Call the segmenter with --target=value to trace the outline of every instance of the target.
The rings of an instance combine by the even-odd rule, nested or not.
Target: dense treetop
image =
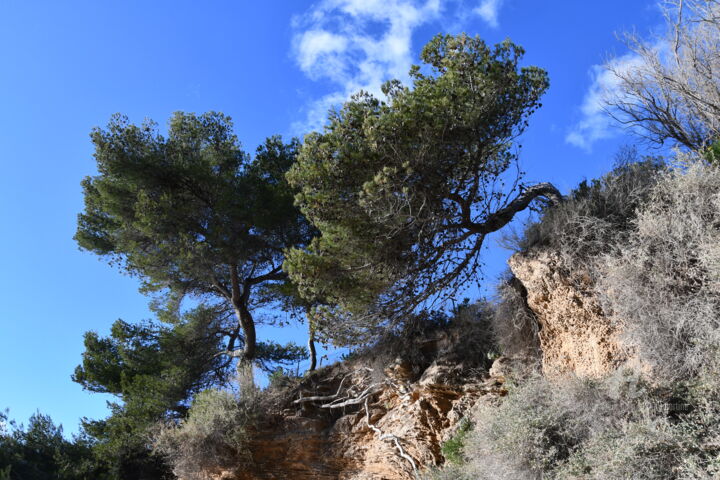
[[[110,258],[141,278],[147,291],[170,290],[177,299],[188,293],[205,301],[217,299],[235,312],[238,324],[227,331],[228,354],[252,360],[256,355],[255,323],[251,311],[270,299],[252,294],[253,288],[264,283],[284,280],[281,268],[285,248],[304,244],[311,230],[295,206],[284,175],[294,160],[299,145],[296,139],[285,145],[279,137],[270,137],[253,158],[244,152],[232,130],[231,119],[221,114],[212,112],[201,115],[177,113],[170,122],[167,138],[159,134],[154,124],[147,122],[140,126],[129,124],[126,118],[115,115],[106,129],[95,129],[92,134],[99,175],[84,179],[85,210],[79,217],[76,239],[81,247]],[[244,342],[242,353],[234,349]]]
[[[524,131],[529,116],[540,106],[539,99],[549,86],[546,71],[536,67],[519,67],[523,49],[508,40],[491,48],[477,37],[438,35],[424,47],[421,57],[425,65],[411,69],[412,87],[393,81],[384,84],[385,102],[361,91],[331,116],[325,131],[308,135],[288,178],[300,191],[296,201],[305,215],[321,231],[308,248],[292,250],[284,265],[305,296],[321,296],[360,318],[368,314],[391,319],[409,311],[440,293],[456,291],[478,267],[480,249],[485,235],[500,228],[537,196],[558,193],[547,184],[511,201],[511,194],[517,193],[517,178],[509,176],[510,185],[505,186],[506,173],[517,157],[516,138]]]

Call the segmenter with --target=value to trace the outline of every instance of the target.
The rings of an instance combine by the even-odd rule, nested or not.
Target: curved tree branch
[[[540,183],[527,188],[508,204],[504,207],[489,215],[485,221],[481,222],[472,222],[464,221],[462,226],[474,233],[485,235],[497,231],[509,223],[517,213],[527,208],[532,201],[539,197],[544,197],[554,204],[562,203],[563,197],[557,188],[550,183]]]

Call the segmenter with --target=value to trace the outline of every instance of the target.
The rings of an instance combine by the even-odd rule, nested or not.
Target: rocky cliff
[[[472,336],[457,330],[436,332],[434,337],[417,340],[417,348],[428,350],[424,363],[412,365],[399,358],[389,366],[370,368],[366,359],[338,364],[316,372],[293,389],[280,412],[252,432],[248,466],[233,472],[215,472],[214,479],[253,480],[289,479],[298,480],[409,480],[419,478],[418,472],[443,463],[442,445],[455,433],[466,413],[478,402],[494,402],[504,394],[505,375],[517,359],[499,358],[488,371],[485,359],[471,358],[458,344],[473,341]],[[621,328],[606,317],[593,291],[591,277],[580,272],[570,275],[563,271],[556,256],[546,250],[514,255],[509,262],[512,272],[522,285],[527,304],[538,323],[542,371],[549,376],[572,374],[583,376],[600,376],[630,359],[632,352],[622,341]]]
[[[558,254],[545,250],[532,250],[527,253],[513,255],[508,262],[512,272],[525,289],[527,305],[534,314],[538,324],[540,346],[542,358],[542,368],[545,375],[552,376],[571,374],[590,377],[599,377],[615,369],[621,364],[634,361],[632,348],[622,340],[622,326],[605,314],[595,292],[592,277],[588,272],[578,271],[569,272],[564,268]]]
[[[404,386],[394,382],[385,384],[369,397],[336,413],[324,411],[319,402],[303,402],[294,410],[287,410],[275,425],[256,433],[251,445],[253,469],[224,477],[244,480],[265,479],[289,479],[395,480],[416,478],[415,471],[443,463],[441,445],[452,434],[467,411],[479,398],[500,396],[503,391],[499,383],[477,379],[461,385],[445,383],[446,368],[435,365],[427,370],[420,381]],[[367,380],[342,368],[334,368],[327,372],[321,372],[324,377],[314,393],[324,396],[344,378],[365,386]]]

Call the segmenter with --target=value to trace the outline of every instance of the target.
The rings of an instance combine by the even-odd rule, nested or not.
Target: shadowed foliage
[[[372,332],[377,319],[397,319],[430,300],[450,295],[471,279],[479,264],[479,253],[486,235],[501,228],[537,197],[561,198],[557,190],[548,183],[522,188],[517,177],[508,173],[517,156],[516,139],[525,129],[528,117],[540,106],[539,99],[548,87],[547,73],[539,68],[518,66],[524,50],[508,41],[489,48],[479,37],[440,35],[425,45],[421,57],[425,65],[411,69],[412,88],[393,80],[384,85],[387,102],[361,91],[330,117],[325,131],[307,136],[296,163],[287,175],[291,184],[301,191],[295,199],[302,211],[321,233],[307,248],[291,250],[284,265],[304,296],[325,298],[343,312],[352,314],[356,334]],[[337,319],[347,318],[336,310],[332,312]]]
[[[141,276],[146,291],[172,290],[174,299],[189,294],[202,299],[218,301],[233,309],[238,324],[226,332],[228,354],[251,362],[256,356],[256,330],[252,311],[270,299],[253,296],[253,289],[262,284],[283,281],[285,276],[281,270],[284,248],[306,244],[312,231],[293,203],[293,195],[285,180],[285,173],[294,161],[299,146],[296,139],[285,145],[279,137],[272,137],[258,150],[254,158],[243,152],[233,131],[230,118],[216,112],[200,115],[177,113],[170,122],[167,139],[158,133],[154,124],[132,125],[123,117],[115,115],[106,129],[95,129],[92,134],[99,175],[84,179],[85,211],[79,216],[76,240],[80,246],[121,264],[129,273]]]

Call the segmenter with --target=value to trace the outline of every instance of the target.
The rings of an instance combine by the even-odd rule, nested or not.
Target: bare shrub
[[[583,182],[560,204],[547,209],[539,221],[528,226],[523,238],[516,238],[514,247],[517,251],[526,252],[532,248],[548,248],[558,255],[559,267],[565,270],[568,279],[584,279],[584,274],[589,274],[592,280],[598,274],[597,262],[604,254],[613,250],[617,244],[625,241],[633,228],[636,211],[647,199],[665,167],[659,159],[648,157],[641,159],[634,148],[628,147],[618,153],[614,170],[597,181]],[[531,358],[539,357],[539,345],[537,321],[527,307],[523,293],[523,286],[511,278],[502,282],[497,291],[497,304],[491,325],[499,346],[504,355]]]
[[[435,479],[615,479],[720,479],[720,332],[720,170],[696,156],[679,154],[679,164],[671,170],[639,165],[624,168],[629,177],[608,178],[593,185],[561,210],[562,216],[550,217],[537,227],[538,240],[565,250],[568,268],[590,268],[605,308],[623,325],[629,343],[637,346],[642,361],[655,367],[651,385],[642,374],[628,370],[618,371],[606,379],[588,380],[569,379],[552,383],[538,377],[511,388],[508,396],[499,406],[481,405],[472,417],[474,427],[465,441],[464,462],[433,473]],[[523,313],[522,291],[505,286],[503,291],[507,297],[494,324],[502,348],[527,348],[529,333]],[[605,221],[589,234],[569,241],[552,235],[575,230],[588,217]],[[632,207],[621,207],[626,191]]]
[[[455,364],[465,369],[477,369],[485,372],[498,352],[491,326],[493,307],[488,302],[482,300],[475,302],[466,301],[458,305],[449,313],[441,311],[425,311],[405,317],[404,321],[391,330],[387,330],[374,343],[358,349],[345,358],[372,368],[378,376],[388,367],[399,364],[409,367],[413,377],[409,380],[416,380],[432,362],[437,361],[447,364]],[[375,381],[382,381],[379,376]]]
[[[622,123],[631,127],[642,136],[654,142],[662,144],[668,140],[694,150],[701,150],[720,137],[720,28],[720,3],[716,0],[664,0],[661,4],[666,20],[667,28],[663,36],[648,40],[643,39],[632,33],[626,34],[626,43],[636,55],[631,61],[611,60],[605,66],[618,79],[618,91],[607,92],[606,99],[609,113]]]
[[[210,474],[223,469],[232,470],[240,467],[250,459],[247,449],[248,434],[247,427],[255,423],[260,409],[258,403],[259,392],[254,396],[246,389],[241,398],[230,392],[218,390],[207,390],[202,392],[194,399],[187,418],[178,424],[168,424],[160,427],[155,439],[155,451],[164,456],[172,467],[175,475],[188,480],[205,480],[210,478]]]
[[[494,313],[494,306],[484,300],[479,300],[475,302],[464,302],[453,309],[448,332],[451,337],[447,350],[441,353],[448,362],[461,362],[468,366],[486,369],[490,367],[492,360],[498,353],[498,347],[492,328],[492,324]]]
[[[502,281],[497,290],[497,303],[492,316],[492,331],[502,354],[509,357],[523,357],[531,359],[539,358],[541,353],[538,332],[538,324],[534,314],[527,305],[526,300],[527,292],[519,280],[513,276],[509,276],[506,280]]]
[[[630,478],[643,480],[702,479],[714,479],[720,477],[720,409],[714,399],[717,395],[717,384],[698,382],[690,384],[635,392],[635,409],[632,415],[622,419],[611,428],[605,429],[590,437],[568,460],[557,472],[558,479],[593,479]]]
[[[562,383],[555,383],[536,377],[511,391],[506,400],[499,406],[481,404],[473,418],[475,427],[466,440],[466,456],[469,460],[465,467],[468,478],[498,480],[548,478],[566,462],[582,444],[597,433],[610,429],[623,418],[631,416],[635,401],[627,393],[635,390],[631,387],[624,390],[608,390],[602,382],[589,380],[568,379]],[[636,378],[625,378],[624,383],[637,382]]]
[[[691,453],[688,447],[696,440],[686,434],[666,417],[658,415],[652,411],[645,411],[639,419],[625,422],[617,428],[592,438],[558,470],[556,477],[560,479],[574,479],[581,478],[602,480],[616,478],[630,478],[640,480],[667,480],[684,477],[679,475],[681,466]]]
[[[623,324],[629,342],[637,345],[642,358],[655,368],[655,373],[668,380],[683,380],[703,372],[718,372],[720,367],[720,235],[720,169],[696,162],[666,174],[654,189],[651,197],[639,213],[633,233],[619,248],[619,253],[605,258],[597,290],[604,295],[607,308]]]
[[[465,475],[465,472],[463,466],[450,464],[442,468],[431,470],[424,475],[423,479],[428,480],[473,480]]]
[[[433,479],[491,480],[590,479],[604,480],[618,478],[649,479],[666,479],[713,478],[720,470],[720,411],[712,404],[686,391],[681,411],[673,411],[673,395],[668,389],[650,385],[632,371],[624,370],[602,380],[567,379],[561,382],[553,382],[537,377],[511,390],[507,398],[498,406],[480,404],[472,418],[474,425],[465,442],[464,452],[465,464],[451,465],[432,474]]]
[[[645,202],[663,167],[661,160],[651,157],[640,159],[634,149],[619,152],[617,166],[609,173],[601,178],[590,182],[584,181],[570,193],[563,203],[547,209],[539,221],[528,226],[524,236],[518,244],[519,251],[526,251],[533,247],[545,246],[554,250],[560,255],[564,265],[570,270],[584,269],[590,271],[594,270],[594,260],[598,255],[608,252],[612,245],[624,238],[631,229],[637,208]]]

